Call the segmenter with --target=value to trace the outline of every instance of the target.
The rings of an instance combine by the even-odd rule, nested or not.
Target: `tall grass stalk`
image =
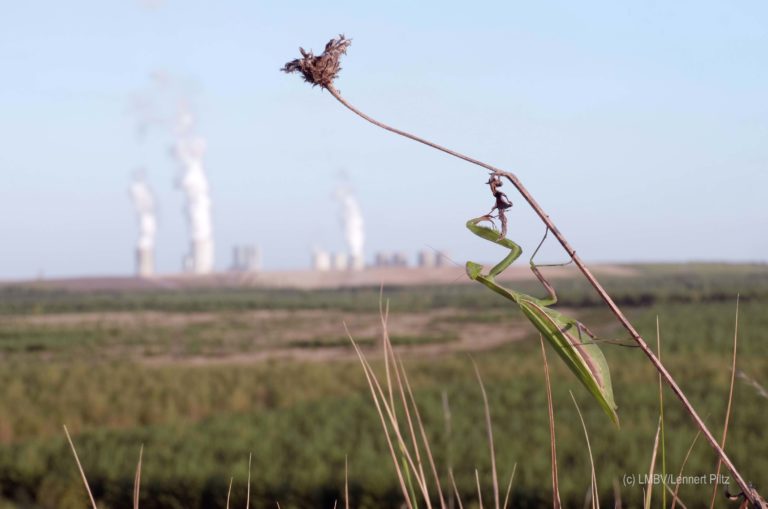
[[[569,390],[570,395],[576,408],[584,433],[590,462],[591,474],[591,482],[590,486],[591,494],[591,504],[593,509],[599,509],[599,496],[597,484],[596,471],[590,442],[588,433],[584,419],[579,406],[572,391]]]
[[[756,380],[748,375],[745,371],[739,370],[737,376],[754,389],[757,395],[764,399],[768,399],[768,390],[764,387]]]
[[[653,490],[653,478],[659,446],[659,442],[662,425],[662,420],[660,416],[656,432],[648,474],[648,480],[646,484],[648,490],[644,492],[644,509],[650,509]]]
[[[143,443],[140,448],[140,452],[135,475],[134,479],[133,502],[133,509],[139,509],[140,484],[141,482],[142,456],[143,458]]]
[[[249,509],[250,503],[250,499],[251,477],[252,454],[252,453],[250,453],[249,456],[248,467],[247,488],[246,505],[246,509]]]
[[[660,426],[660,445],[661,455],[662,483],[666,485],[666,465],[665,432],[664,406],[663,391],[663,381],[660,374],[658,378],[658,383]],[[660,361],[662,360],[660,326],[658,315],[657,314],[656,322],[657,355]],[[662,490],[662,507],[667,507],[667,490]]]
[[[86,476],[83,468],[79,459],[76,449],[66,426],[64,424],[63,428],[72,451],[75,459],[89,498],[91,505],[93,509],[98,509]]]
[[[370,368],[362,352],[352,336],[349,332],[345,323],[345,329],[350,340],[362,365],[365,377],[381,423],[396,473],[405,502],[408,509],[414,509],[414,497],[408,488],[406,482],[400,462],[394,446],[393,440],[389,430],[382,406],[384,402],[380,401],[377,392],[374,382],[376,376],[371,373]]]
[[[517,464],[516,462],[513,467],[507,487],[502,509],[507,509],[509,500],[510,500],[511,491],[516,472]]]
[[[420,475],[411,453],[400,429],[400,425],[394,414],[393,408],[388,403],[384,392],[371,366],[347,329],[347,333],[363,367],[370,390],[380,416],[385,434],[388,438],[388,442],[393,442],[389,436],[390,430],[394,436],[400,451],[405,459],[404,467],[410,469],[427,507],[431,509],[431,503],[426,482]],[[403,477],[402,487],[405,491],[409,491],[406,487],[404,472],[404,468],[398,464],[397,469],[400,477]],[[415,495],[408,494],[408,507],[417,508]],[[398,459],[392,447],[393,460],[398,463]]]
[[[684,470],[692,451],[698,440],[701,435],[701,431],[698,431],[693,440],[687,451],[682,463],[679,471],[678,478],[682,477]],[[680,483],[675,483],[675,489],[673,495],[673,499],[671,509],[675,509],[676,506],[679,500],[678,496],[679,492]]]
[[[441,397],[443,414],[445,431],[445,449],[447,468],[449,475],[451,474],[453,467],[452,433],[451,414],[448,393],[444,389],[441,393]],[[454,509],[455,497],[453,490],[449,490],[448,505],[448,509]]]
[[[553,509],[560,509],[561,505],[558,482],[558,475],[555,431],[554,414],[550,381],[549,368],[543,338],[540,334],[540,339],[545,377],[550,436],[551,456],[551,475],[553,495]]]
[[[473,359],[473,364],[476,375],[481,391],[483,400],[487,433],[488,435],[489,449],[491,461],[492,477],[495,507],[495,509],[501,509],[498,480],[494,447],[492,425],[490,413],[490,409],[486,391],[477,365]]]
[[[344,493],[345,497],[345,509],[349,509],[350,502],[349,491],[349,484],[348,480],[349,478],[348,471],[349,473],[348,464],[348,456],[345,455],[345,489]]]
[[[483,505],[482,492],[480,482],[478,469],[476,467],[475,471],[475,475],[477,490],[479,509],[483,509]]]
[[[460,494],[457,487],[452,469],[449,469],[449,475],[454,494],[455,494],[456,500],[459,507],[459,509],[463,509],[463,505]]]
[[[737,295],[733,341],[732,354],[732,359],[730,383],[725,419],[721,441],[721,447],[725,449],[731,413],[736,373],[738,337],[739,317],[739,295]],[[716,481],[714,484],[713,491],[710,503],[710,509],[714,508],[719,486],[719,482],[722,463],[721,458],[718,458],[716,466]]]

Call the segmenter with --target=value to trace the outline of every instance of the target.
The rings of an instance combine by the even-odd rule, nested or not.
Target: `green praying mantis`
[[[617,427],[619,423],[616,404],[614,399],[609,369],[605,357],[596,343],[598,339],[584,324],[551,308],[558,300],[555,290],[543,276],[532,260],[545,240],[547,232],[531,258],[530,265],[531,270],[549,294],[546,298],[537,298],[502,286],[494,279],[511,265],[522,253],[521,246],[506,237],[507,222],[503,211],[513,205],[499,189],[501,182],[497,176],[492,176],[489,182],[497,203],[489,214],[469,220],[466,225],[471,232],[480,237],[508,249],[510,253],[484,275],[482,265],[471,261],[466,262],[466,272],[470,279],[481,283],[490,289],[517,304],[524,315],[547,340],[581,382],[595,398]],[[492,210],[498,210],[498,218],[502,224],[501,233],[495,229],[480,225],[481,222],[493,222]]]

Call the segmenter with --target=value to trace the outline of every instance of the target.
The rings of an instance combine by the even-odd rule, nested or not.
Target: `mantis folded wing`
[[[531,269],[548,292],[548,298],[540,299],[503,287],[495,281],[495,276],[499,275],[521,255],[522,251],[519,245],[490,228],[478,224],[483,221],[490,221],[490,215],[468,220],[466,225],[469,230],[480,237],[509,249],[510,253],[486,274],[482,273],[482,265],[469,261],[466,265],[466,270],[469,277],[517,304],[525,316],[548,341],[580,381],[595,398],[617,427],[620,425],[613,393],[609,369],[604,356],[596,343],[594,334],[577,320],[567,317],[549,307],[558,301],[554,290],[531,260]],[[587,336],[582,338],[582,332]]]

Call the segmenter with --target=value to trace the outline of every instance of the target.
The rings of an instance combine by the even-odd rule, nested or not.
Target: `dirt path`
[[[355,359],[356,355],[351,345],[313,348],[290,347],[227,355],[217,357],[205,356],[173,356],[167,355],[144,358],[140,361],[147,365],[189,365],[236,364],[240,365],[279,360],[290,360],[310,362],[323,362]],[[408,357],[429,357],[458,352],[472,352],[490,350],[508,343],[521,340],[529,331],[524,326],[508,327],[497,324],[470,324],[461,329],[458,339],[446,342],[395,346],[396,351]],[[367,346],[362,349],[367,352],[380,351],[382,345],[378,341],[376,346]]]

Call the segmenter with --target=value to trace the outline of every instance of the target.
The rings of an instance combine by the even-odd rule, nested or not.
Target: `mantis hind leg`
[[[564,333],[573,327],[576,328],[578,336],[578,342],[574,344],[594,344],[592,343],[607,344],[631,348],[635,348],[639,345],[625,343],[620,340],[600,338],[585,325],[577,320],[572,319],[567,322],[567,325],[560,330]],[[592,341],[584,341],[582,334],[583,331]]]
[[[541,273],[538,268],[539,266],[534,263],[534,259],[546,239],[550,229],[547,226],[545,233],[530,259],[530,269],[542,285],[547,292],[548,297],[543,299],[539,299],[540,303],[545,306],[550,306],[556,304],[558,300],[556,292],[553,286],[549,282]],[[572,260],[562,264],[556,264],[540,265],[543,266],[561,266],[566,265],[572,262]]]

